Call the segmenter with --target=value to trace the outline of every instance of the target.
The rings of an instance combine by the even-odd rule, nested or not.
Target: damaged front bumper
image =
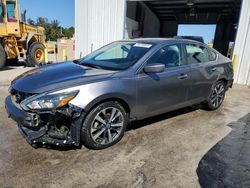
[[[8,114],[10,118],[17,122],[19,130],[22,135],[27,141],[30,145],[45,144],[49,144],[61,146],[80,146],[80,136],[81,126],[83,118],[83,113],[81,109],[72,106],[57,112],[29,113],[23,110],[12,100],[11,96],[8,96],[5,101],[5,107]]]

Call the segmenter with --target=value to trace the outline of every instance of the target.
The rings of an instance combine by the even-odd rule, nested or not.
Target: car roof
[[[204,43],[204,41],[203,37],[199,36],[176,36],[173,38],[180,39],[187,39],[197,41],[199,42]]]
[[[139,42],[146,43],[159,44],[166,43],[166,44],[170,42],[181,42],[179,41],[186,42],[198,43],[202,45],[203,45],[205,44],[198,41],[189,39],[179,38],[136,38],[134,39],[128,39],[122,40],[120,41],[131,42]]]

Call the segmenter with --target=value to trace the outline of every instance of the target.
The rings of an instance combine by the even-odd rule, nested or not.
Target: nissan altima
[[[145,39],[140,39],[117,41],[103,47],[81,59],[72,61],[41,66],[25,73],[13,80],[9,89],[10,95],[6,97],[5,106],[9,116],[17,122],[20,132],[32,146],[36,147],[42,144],[66,146],[78,146],[82,144],[91,149],[103,149],[113,145],[120,141],[124,134],[127,125],[130,121],[142,119],[196,104],[201,104],[206,110],[215,110],[220,107],[223,102],[225,93],[233,85],[233,73],[231,60],[204,44],[197,41],[173,38],[165,39]]]

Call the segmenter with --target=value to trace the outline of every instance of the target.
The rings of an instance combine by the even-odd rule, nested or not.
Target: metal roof
[[[210,23],[216,23],[219,19],[223,18],[230,19],[234,19],[237,23],[241,4],[241,0],[147,0],[142,1],[153,11],[160,21],[176,21],[179,23],[205,23],[203,22]]]

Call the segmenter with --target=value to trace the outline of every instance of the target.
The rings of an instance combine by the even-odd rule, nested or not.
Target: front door
[[[183,57],[183,51],[181,45],[177,44],[172,44],[174,45],[169,45],[162,48],[158,51],[147,61],[147,65],[153,63],[160,63],[165,65],[165,71],[160,73],[146,73],[142,71],[137,76],[137,116],[140,118],[159,114],[175,109],[185,106],[187,102],[188,89],[192,83],[192,76],[190,76],[190,66],[185,64]]]

